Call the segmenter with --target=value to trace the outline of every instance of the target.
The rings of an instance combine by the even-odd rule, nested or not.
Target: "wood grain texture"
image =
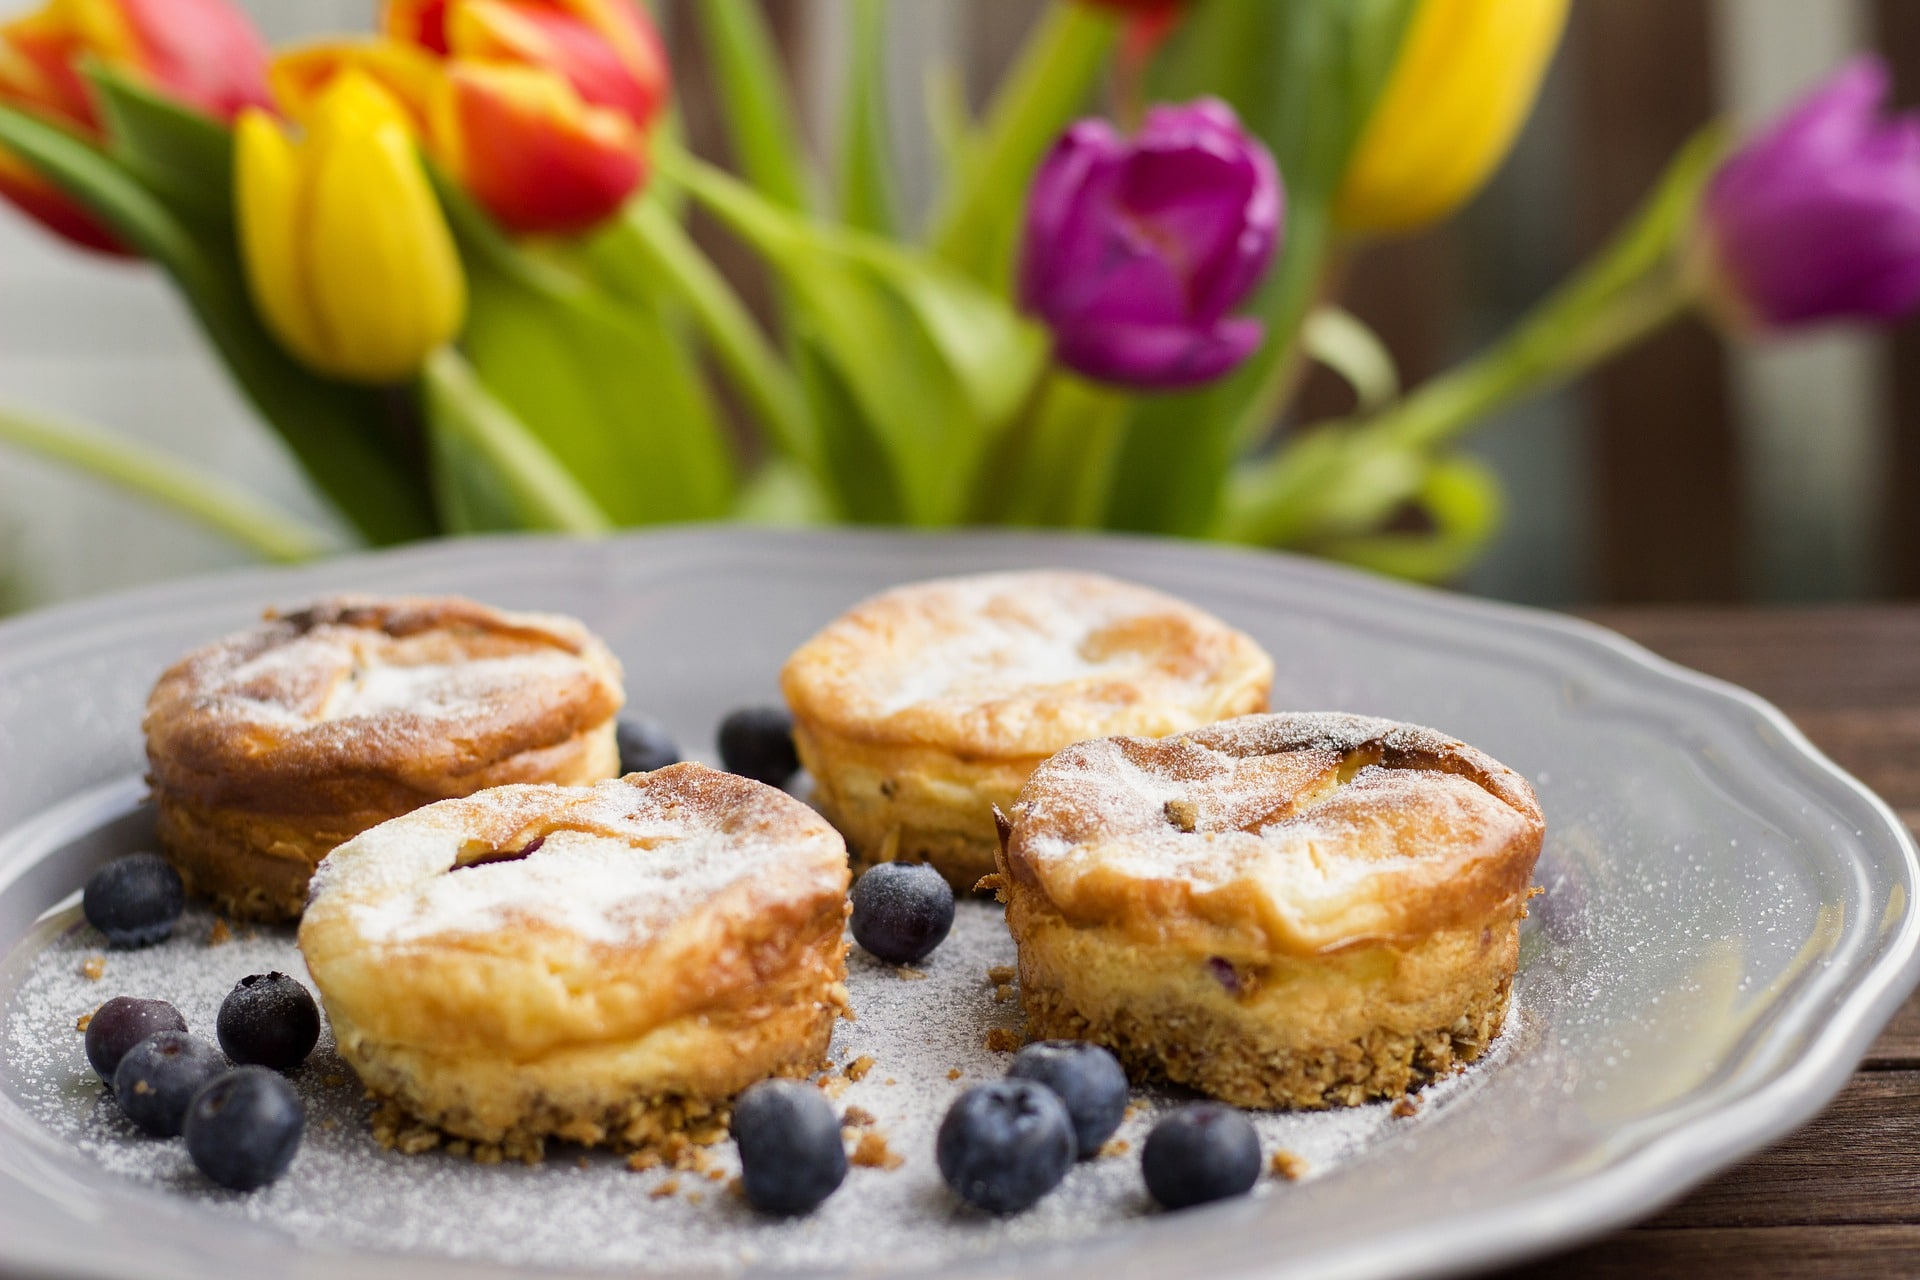
[[[1920,1275],[1920,999],[1900,1009],[1839,1098],[1807,1127],[1692,1191],[1651,1220],[1569,1253],[1501,1274],[1509,1280],[1698,1277],[1856,1277]],[[1765,611],[1708,608],[1598,610],[1587,615],[1681,664],[1745,685],[1778,704],[1827,753],[1875,787],[1913,827],[1920,821],[1920,606]]]
[[[1723,351],[1717,338],[1695,321],[1673,327],[1599,372],[1589,381],[1590,437],[1597,490],[1597,583],[1603,598],[1620,601],[1729,600],[1740,598],[1746,577],[1743,548],[1744,504]],[[1609,0],[1575,6],[1567,47],[1577,82],[1580,226],[1588,247],[1597,247],[1647,195],[1677,147],[1717,111],[1711,77],[1699,73],[1712,62],[1712,7],[1707,0]]]

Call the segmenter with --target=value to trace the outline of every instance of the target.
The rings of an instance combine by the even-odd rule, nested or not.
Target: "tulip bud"
[[[458,331],[465,313],[465,287],[454,242],[417,154],[406,113],[393,96],[362,71],[350,69],[337,76],[313,103],[304,140],[296,144],[266,112],[247,110],[239,121],[236,138],[236,203],[243,260],[255,304],[269,328],[299,360],[320,374],[358,382],[383,383],[405,379]]]
[[[1235,367],[1259,346],[1264,332],[1260,321],[1226,315],[1247,296],[1265,271],[1281,235],[1284,195],[1274,163],[1264,146],[1244,132],[1230,107],[1210,98],[1182,106],[1154,106],[1138,136],[1124,140],[1103,120],[1084,120],[1071,127],[1041,164],[1030,190],[1020,268],[1022,305],[1050,325],[1059,362],[1094,380],[1141,388],[1170,388],[1206,382]]]
[[[1723,164],[1704,192],[1697,231],[1698,268],[1711,306],[1737,326],[1777,331],[1837,319],[1892,321],[1920,308],[1920,113],[1882,117],[1890,82],[1885,64],[1871,56],[1856,59]]]
[[[267,51],[245,15],[222,0],[51,0],[41,9],[0,26],[0,102],[53,119],[96,141],[101,137],[101,122],[81,65],[95,59],[149,85],[157,92],[225,121],[246,107],[270,104],[265,78]],[[90,214],[16,157],[0,154],[0,193],[58,234],[84,247],[123,253],[113,238]]]
[[[1475,193],[1506,155],[1530,111],[1565,24],[1569,0],[1419,0],[1384,88],[1358,140],[1336,199],[1335,218],[1341,229],[1353,232],[1405,232],[1444,217]]]

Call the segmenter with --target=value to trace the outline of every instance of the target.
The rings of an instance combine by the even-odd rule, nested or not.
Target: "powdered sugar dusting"
[[[831,686],[819,701],[837,703],[856,716],[879,721],[911,711],[966,720],[994,707],[1003,719],[1016,715],[1019,705],[1049,698],[1075,697],[1091,707],[1163,702],[1177,709],[1210,702],[1223,679],[1238,681],[1267,665],[1250,641],[1194,608],[1161,593],[1098,575],[1035,570],[941,579],[894,589],[857,606],[800,650],[788,669]]]
[[[532,921],[595,943],[638,944],[736,884],[795,884],[792,872],[830,892],[844,857],[839,837],[812,810],[779,792],[693,764],[587,787],[517,786],[427,807],[364,833],[329,855],[316,878],[312,899],[316,909],[329,909],[335,894],[343,898],[359,937],[376,944],[486,934]],[[524,856],[466,866],[484,852],[529,850]]]
[[[1137,1110],[1117,1134],[1125,1152],[1078,1165],[1060,1188],[1027,1213],[999,1221],[960,1208],[941,1183],[933,1157],[934,1135],[949,1103],[965,1087],[1002,1075],[1011,1057],[984,1047],[990,1029],[1019,1030],[1018,1002],[996,1000],[988,968],[1013,963],[1013,947],[996,907],[961,902],[953,935],[909,976],[853,950],[848,983],[859,1020],[836,1028],[830,1094],[841,1111],[858,1106],[905,1164],[896,1169],[855,1167],[841,1189],[811,1216],[785,1222],[755,1216],[727,1186],[739,1169],[729,1142],[710,1149],[711,1172],[660,1170],[635,1174],[617,1158],[556,1144],[540,1167],[481,1166],[438,1150],[411,1156],[380,1149],[365,1122],[371,1109],[325,1033],[313,1057],[290,1077],[309,1111],[304,1147],[284,1181],[245,1197],[214,1189],[194,1171],[179,1142],[144,1138],[123,1120],[87,1066],[74,1020],[116,993],[166,996],[178,1005],[196,1034],[210,1031],[220,1000],[241,976],[274,968],[306,978],[290,929],[244,931],[224,946],[207,945],[214,919],[196,906],[173,940],[149,951],[107,953],[105,976],[93,983],[80,970],[101,941],[70,909],[55,917],[17,988],[9,993],[2,1023],[10,1090],[39,1125],[113,1173],[176,1197],[217,1231],[221,1222],[264,1223],[313,1248],[394,1251],[514,1265],[639,1271],[906,1268],[1013,1247],[1088,1239],[1153,1216],[1139,1173],[1138,1154],[1154,1119],[1188,1095],[1136,1090]],[[1397,1118],[1387,1104],[1323,1113],[1254,1116],[1266,1153],[1289,1151],[1314,1180],[1405,1142],[1428,1121],[1464,1102],[1500,1067],[1511,1033],[1478,1065],[1421,1093],[1418,1116]],[[1272,1177],[1255,1188],[1255,1197],[1288,1196],[1293,1184]],[[842,1067],[866,1056],[875,1061],[857,1082]]]

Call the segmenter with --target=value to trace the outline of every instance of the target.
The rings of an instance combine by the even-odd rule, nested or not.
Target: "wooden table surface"
[[[1703,1185],[1650,1219],[1579,1250],[1500,1275],[1502,1280],[1586,1280],[1591,1277],[1687,1278],[1920,1276],[1920,1001],[1918,997],[1900,1010],[1838,1099],[1806,1128]],[[1913,829],[1920,830],[1920,607],[1890,606],[1783,611],[1630,609],[1589,612],[1590,616],[1682,664],[1742,684],[1775,702],[1834,760],[1877,790]]]

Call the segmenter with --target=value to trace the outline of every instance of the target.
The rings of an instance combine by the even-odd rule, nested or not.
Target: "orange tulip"
[[[0,26],[0,102],[47,117],[96,142],[102,139],[102,121],[81,68],[85,59],[96,59],[138,79],[160,93],[224,121],[232,120],[243,108],[270,104],[266,80],[267,50],[245,16],[222,0],[49,0],[43,8]],[[15,156],[0,154],[0,193],[61,236],[90,248],[119,251],[112,238],[94,218]]]

